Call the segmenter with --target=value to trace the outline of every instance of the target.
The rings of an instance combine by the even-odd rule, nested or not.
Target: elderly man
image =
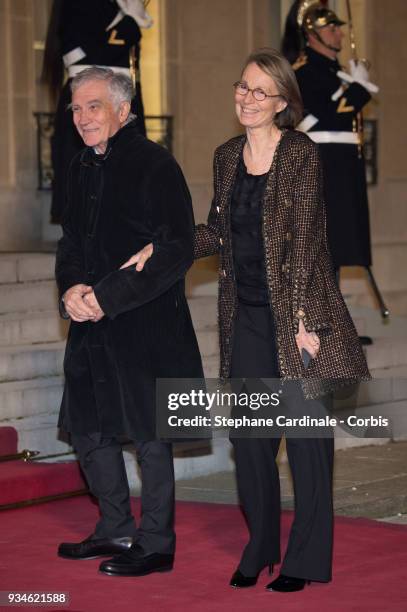
[[[155,383],[157,378],[202,377],[202,364],[184,292],[184,277],[193,260],[193,215],[189,192],[179,166],[167,151],[140,135],[129,112],[133,93],[130,79],[108,69],[93,67],[80,72],[72,81],[72,107],[74,123],[86,146],[72,161],[69,174],[67,201],[62,236],[57,251],[56,274],[63,314],[71,319],[64,365],[66,380],[60,415],[60,427],[69,432],[92,493],[99,500],[100,518],[92,535],[80,543],[61,543],[58,553],[62,558],[83,559],[115,555],[101,564],[100,571],[113,575],[140,575],[172,569],[175,546],[174,521],[174,480],[171,444],[155,438]],[[137,529],[131,512],[128,486],[121,446],[117,438],[122,435],[134,441],[142,476],[141,520]],[[134,267],[120,268],[134,249],[150,242],[154,243],[154,254],[141,273]]]

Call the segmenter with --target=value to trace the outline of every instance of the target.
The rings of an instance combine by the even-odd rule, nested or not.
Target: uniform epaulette
[[[292,66],[293,70],[295,71],[299,69],[301,67],[305,65],[308,61],[307,55],[303,54],[299,56]]]

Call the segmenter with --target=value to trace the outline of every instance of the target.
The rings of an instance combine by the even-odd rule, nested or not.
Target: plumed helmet
[[[326,26],[330,24],[334,24],[340,26],[346,24],[343,20],[339,19],[335,12],[320,2],[314,2],[306,0],[300,4],[297,15],[297,22],[300,27],[309,32]]]

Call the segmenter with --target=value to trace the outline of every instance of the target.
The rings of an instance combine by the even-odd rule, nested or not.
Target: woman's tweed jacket
[[[345,385],[370,378],[365,358],[354,326],[336,283],[327,244],[325,224],[325,210],[322,193],[322,170],[317,146],[304,133],[288,130],[283,133],[268,175],[263,201],[263,219],[262,224],[267,278],[271,308],[276,324],[279,366],[282,379],[302,379],[305,397],[312,398]],[[195,237],[195,259],[220,252],[218,313],[221,357],[220,374],[222,379],[229,377],[237,303],[236,284],[234,278],[230,222],[230,203],[238,162],[246,137],[240,136],[228,141],[216,150],[214,158],[214,197],[206,224],[197,225]],[[316,331],[320,338],[320,351],[305,370],[295,339],[300,318],[308,331]]]

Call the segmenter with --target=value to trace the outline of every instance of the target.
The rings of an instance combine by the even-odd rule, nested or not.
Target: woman
[[[326,240],[321,168],[317,146],[305,135],[293,129],[301,118],[301,99],[294,74],[289,64],[278,52],[271,49],[260,49],[247,58],[239,81],[234,85],[236,114],[246,133],[230,140],[216,150],[214,160],[214,178],[215,192],[207,224],[197,225],[195,239],[195,258],[220,253],[219,315],[221,378],[238,377],[300,379],[305,400],[298,394],[297,399],[312,411],[313,399],[346,384],[369,378],[367,366],[354,326],[336,285]],[[308,581],[328,582],[331,578],[332,552],[332,488],[333,438],[287,438],[287,453],[293,477],[295,494],[295,516],[279,577],[267,586],[267,590],[300,591]],[[230,584],[235,587],[254,586],[262,569],[280,561],[280,507],[278,471],[275,460],[280,442],[278,438],[233,438],[239,495],[247,518],[250,537]],[[154,248],[149,245],[124,265],[135,264],[140,271]],[[307,354],[311,359],[306,368],[302,359]]]

